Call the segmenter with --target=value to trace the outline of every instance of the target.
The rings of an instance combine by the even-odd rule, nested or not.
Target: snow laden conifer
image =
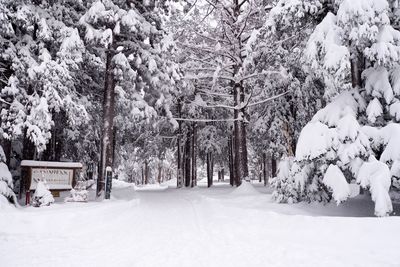
[[[322,91],[320,78],[313,73],[308,73],[299,66],[303,63],[302,54],[313,28],[317,25],[320,20],[321,15],[327,8],[324,1],[307,1],[279,0],[271,5],[272,1],[267,1],[260,13],[266,12],[264,16],[259,16],[259,23],[263,26],[252,32],[252,41],[245,51],[248,55],[244,68],[272,74],[267,76],[260,76],[250,85],[253,93],[252,98],[261,100],[275,95],[286,94],[269,102],[252,107],[250,113],[253,124],[249,135],[254,147],[260,156],[263,152],[271,158],[272,166],[276,165],[276,161],[282,157],[293,156],[296,142],[302,127],[309,121],[321,105]],[[275,170],[273,166],[271,176],[276,176]]]
[[[363,0],[355,1],[345,0],[336,2],[334,12],[327,14],[324,19],[316,28],[310,38],[304,55],[308,63],[307,68],[324,78],[326,99],[330,102],[326,107],[317,112],[309,124],[302,130],[297,144],[296,159],[290,171],[291,176],[283,178],[286,188],[278,187],[276,192],[277,200],[284,201],[294,197],[295,201],[308,200],[329,201],[333,198],[338,203],[346,200],[349,195],[349,183],[356,182],[370,191],[375,205],[375,215],[384,216],[393,211],[388,192],[392,183],[391,178],[396,179],[397,162],[399,157],[395,147],[399,140],[397,136],[399,124],[397,116],[398,96],[398,66],[400,47],[399,32],[392,27],[390,19],[391,15],[388,0]]]
[[[88,49],[105,63],[105,73],[103,111],[103,134],[101,144],[100,167],[98,188],[98,194],[101,194],[104,177],[105,167],[114,165],[113,143],[114,138],[114,126],[118,127],[123,136],[125,131],[134,131],[137,121],[145,119],[149,120],[156,118],[160,114],[167,118],[172,118],[172,114],[169,108],[171,100],[170,92],[175,84],[180,78],[176,65],[167,57],[173,43],[169,41],[162,29],[161,15],[164,9],[163,1],[146,1],[141,3],[134,1],[104,1],[94,1],[87,12],[81,17],[80,22],[85,32],[85,38]]]
[[[1,125],[3,137],[9,140],[13,140],[22,137],[32,143],[38,154],[43,152],[52,136],[51,132],[58,121],[54,119],[56,115],[66,111],[66,128],[72,128],[87,121],[87,116],[85,108],[81,102],[81,94],[77,93],[76,80],[77,74],[81,64],[84,51],[83,43],[76,28],[71,25],[67,25],[59,15],[58,6],[65,11],[65,16],[72,15],[72,7],[67,14],[66,7],[62,7],[61,2],[68,6],[74,4],[67,1],[42,1],[40,5],[34,4],[29,1],[1,1],[0,6],[0,20],[2,25],[0,29],[0,57],[5,70],[2,80],[0,96],[3,101],[1,109]]]

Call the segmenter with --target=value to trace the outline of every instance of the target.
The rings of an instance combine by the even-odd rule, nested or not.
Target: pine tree
[[[18,205],[17,199],[13,190],[13,180],[10,172],[6,164],[7,160],[2,147],[0,145],[0,198],[2,198],[0,202],[3,203],[3,198],[5,198],[5,202],[15,204],[13,205]]]
[[[80,67],[84,47],[76,28],[67,26],[58,16],[56,10],[61,4],[57,1],[42,1],[38,4],[34,4],[27,1],[14,1],[12,2],[2,3],[1,12],[2,24],[0,57],[6,67],[6,73],[0,96],[4,100],[1,115],[3,135],[4,139],[13,140],[22,137],[36,149],[36,155],[24,155],[29,158],[34,157],[38,158],[45,149],[50,139],[56,136],[52,132],[55,122],[55,115],[68,110],[66,114],[67,119],[66,126],[71,127],[87,122],[87,114],[84,106],[80,102],[81,98],[75,87],[75,78]]]
[[[176,80],[180,79],[179,75],[174,64],[165,57],[170,47],[170,42],[160,42],[165,36],[161,28],[160,13],[159,7],[162,3],[151,1],[141,3],[134,1],[96,1],[80,20],[86,29],[86,42],[92,45],[92,52],[100,51],[99,57],[103,57],[106,66],[105,73],[102,135],[100,167],[97,191],[99,195],[103,189],[105,168],[114,166],[114,130],[116,109],[123,118],[145,117],[149,118],[157,116],[157,112],[163,112],[168,118],[173,116],[169,109],[170,91]],[[135,128],[133,124],[127,124],[128,120],[124,120],[123,125],[118,125],[120,130]]]
[[[302,131],[297,145],[296,160],[292,167],[291,176],[284,179],[285,188],[278,188],[278,199],[285,201],[289,197],[296,201],[302,199],[327,201],[346,192],[350,182],[358,182],[362,186],[370,189],[375,205],[375,214],[379,216],[387,215],[392,209],[388,192],[388,181],[392,175],[388,170],[398,158],[392,147],[397,142],[395,136],[398,125],[395,121],[395,111],[390,112],[390,107],[395,107],[397,82],[396,72],[399,55],[399,32],[393,28],[390,19],[391,15],[389,3],[385,0],[378,1],[343,1],[337,5],[333,13],[328,13],[324,19],[316,28],[309,41],[306,56],[310,63],[311,69],[316,68],[321,75],[330,79],[324,81],[329,95],[336,95],[326,107],[319,111]],[[370,179],[371,172],[383,172],[379,179]],[[330,178],[332,170],[343,175],[338,175],[337,181]],[[339,90],[332,90],[332,84],[340,85]],[[346,177],[346,186],[340,181],[341,177]],[[375,158],[382,163],[375,163]],[[347,199],[340,196],[340,201]],[[335,186],[338,182],[343,186]]]

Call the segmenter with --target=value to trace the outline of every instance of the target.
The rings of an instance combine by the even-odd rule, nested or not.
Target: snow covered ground
[[[181,189],[169,188],[165,185],[139,188],[118,181],[113,187],[112,201],[77,203],[56,203],[49,207],[36,208],[0,209],[0,266],[158,266],[325,266],[358,266],[367,267],[400,266],[399,256],[400,246],[400,217],[395,216],[383,218],[369,217],[373,213],[374,205],[366,196],[349,200],[343,206],[312,204],[285,205],[272,203],[268,190],[260,185],[250,186],[234,189],[226,184],[218,184],[209,190],[202,184],[196,189]],[[399,207],[395,205],[395,210],[400,214]]]

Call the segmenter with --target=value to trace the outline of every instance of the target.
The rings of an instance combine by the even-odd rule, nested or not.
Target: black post
[[[111,190],[112,184],[112,169],[111,167],[107,167],[106,170],[106,178],[105,195],[105,199],[110,199]]]

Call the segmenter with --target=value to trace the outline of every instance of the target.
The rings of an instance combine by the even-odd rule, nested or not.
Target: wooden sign
[[[55,162],[41,161],[23,160],[21,163],[22,177],[22,181],[19,194],[20,198],[26,192],[26,204],[29,204],[30,200],[30,193],[35,190],[39,181],[45,181],[50,190],[55,197],[59,196],[59,191],[64,191],[71,190],[74,186],[76,182],[76,178],[77,172],[81,170],[83,166],[78,162]]]
[[[30,190],[35,190],[38,182],[41,181],[45,181],[49,189],[65,190],[72,189],[72,185],[74,173],[73,169],[64,169],[46,168],[48,169],[42,168],[33,168],[31,175]]]

